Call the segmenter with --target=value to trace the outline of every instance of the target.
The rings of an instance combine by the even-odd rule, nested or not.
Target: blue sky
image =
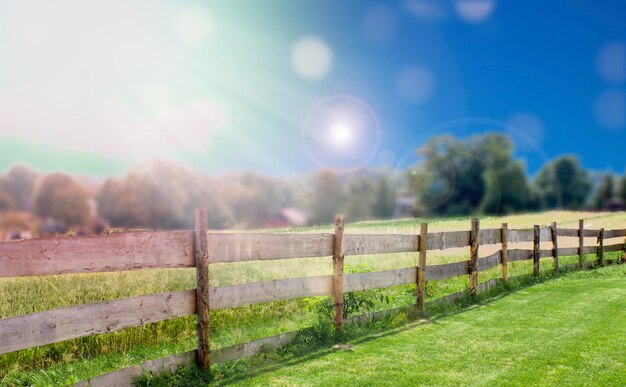
[[[626,2],[577,0],[540,2],[490,0],[314,1],[149,2],[137,0],[118,2],[68,0],[57,2],[7,0],[0,7],[0,169],[20,161],[45,170],[60,169],[75,173],[117,174],[143,159],[162,157],[177,159],[211,173],[246,170],[290,176],[322,166],[348,171],[364,165],[404,168],[415,162],[415,148],[434,135],[451,134],[462,137],[486,131],[508,132],[516,141],[517,153],[532,174],[547,160],[563,153],[578,154],[586,167],[623,172],[626,129]]]

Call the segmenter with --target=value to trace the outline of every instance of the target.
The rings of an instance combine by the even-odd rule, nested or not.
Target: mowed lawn
[[[247,385],[503,385],[626,385],[626,266],[620,265],[587,272],[576,272],[513,292],[453,314],[434,318],[425,322],[409,324],[395,330],[357,339],[351,342],[352,350],[327,349],[283,363],[279,361],[267,366],[267,370],[260,369],[221,382]]]

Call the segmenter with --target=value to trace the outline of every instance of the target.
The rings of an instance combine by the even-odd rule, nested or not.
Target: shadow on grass
[[[227,385],[266,373],[289,367],[320,358],[341,350],[337,345],[346,343],[359,344],[400,333],[424,324],[437,324],[438,320],[466,312],[480,305],[487,305],[522,290],[559,277],[565,277],[580,272],[569,270],[549,270],[536,277],[531,275],[520,275],[499,284],[485,292],[473,297],[466,293],[453,302],[442,299],[434,300],[427,304],[424,312],[420,313],[411,305],[396,309],[377,318],[347,326],[342,334],[335,332],[331,320],[321,318],[316,326],[301,331],[293,342],[280,349],[264,349],[258,356],[212,366],[212,373],[204,373],[194,365],[183,367],[175,373],[163,374],[157,377],[148,375],[136,381],[139,386],[170,386],[175,385],[186,386],[206,384]]]

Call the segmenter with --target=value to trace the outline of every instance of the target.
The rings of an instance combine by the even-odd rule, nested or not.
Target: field
[[[192,349],[196,346],[195,316],[191,316],[110,334],[84,338],[0,356],[0,384],[66,384],[151,359]],[[60,307],[166,291],[190,289],[194,287],[195,269],[171,269],[99,274],[69,275],[40,278],[0,279],[0,317],[10,317]],[[220,347],[317,324],[316,299],[303,299],[264,304],[212,312],[211,340],[214,347]],[[293,277],[332,274],[331,258],[294,260],[255,262],[216,264],[211,266],[211,286]],[[545,225],[557,219],[560,227],[576,227],[578,218],[585,218],[588,228],[615,228],[626,223],[626,214],[551,212],[502,218],[481,218],[481,227],[497,227],[503,222],[508,222],[510,227],[528,227],[533,224]],[[348,225],[345,232],[418,234],[420,221],[429,221],[431,231],[464,230],[469,229],[469,218],[441,220],[407,220],[387,222],[371,222]],[[394,255],[347,257],[348,271],[380,270],[416,266],[417,254],[392,254]],[[378,292],[375,302],[363,306],[359,312],[409,305],[415,301],[415,286],[403,286]],[[427,288],[427,297],[431,299],[465,289],[467,278],[439,281]],[[441,254],[429,255],[429,264],[466,260],[469,251],[459,249]],[[511,265],[510,275],[530,273],[530,262],[516,262]],[[480,282],[500,275],[495,268],[492,272],[481,273]],[[292,232],[333,231],[329,228],[282,230]],[[574,263],[578,258],[562,259],[563,263]],[[544,272],[549,274],[550,264],[546,261]],[[481,250],[481,256],[489,252]]]
[[[349,349],[326,347],[298,356],[283,355],[256,365],[229,370],[217,384],[242,385],[533,385],[623,385],[626,372],[626,325],[622,324],[626,316],[626,266],[621,265],[584,272],[572,272],[554,279],[519,288],[498,297],[485,298],[477,304],[462,310],[451,308],[442,313],[433,313],[429,319],[364,334],[356,335],[346,341]],[[204,382],[190,367],[174,374],[150,381],[151,385],[165,385],[182,381],[191,384]]]

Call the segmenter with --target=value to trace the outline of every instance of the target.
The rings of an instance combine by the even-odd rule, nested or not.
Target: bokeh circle
[[[380,126],[377,116],[368,103],[355,96],[340,94],[324,98],[311,107],[302,124],[302,139],[303,145],[310,159],[320,167],[340,172],[347,172],[356,170],[366,165],[377,154],[380,141]]]

